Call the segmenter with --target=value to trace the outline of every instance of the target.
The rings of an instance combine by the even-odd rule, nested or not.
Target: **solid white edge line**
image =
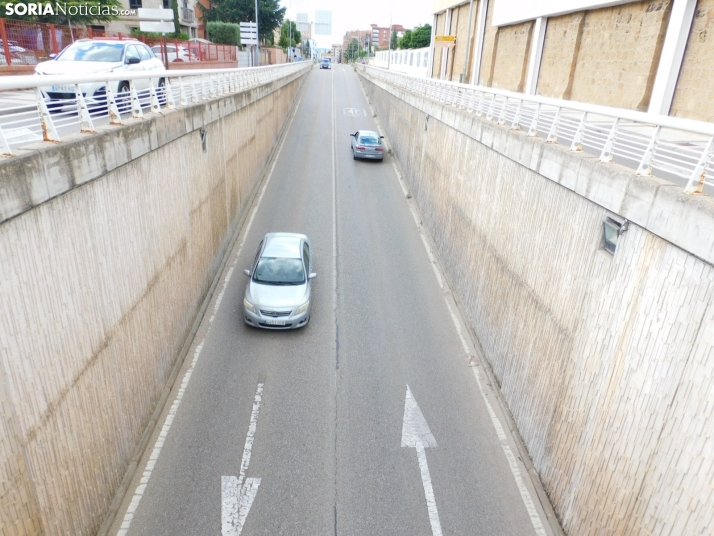
[[[243,236],[231,267],[226,274],[222,289],[216,301],[214,308],[214,313],[209,320],[209,330],[195,349],[194,357],[189,368],[185,373],[180,387],[163,425],[146,466],[122,521],[120,528],[117,532],[117,536],[126,536],[130,527],[135,513],[150,479],[164,443],[189,381],[199,357],[210,328],[226,289],[253,222],[256,213],[261,202],[283,148],[285,140],[294,120],[304,95],[303,91],[293,111],[288,125],[283,136],[279,149],[274,158],[267,178],[260,195],[255,204],[250,218],[244,230],[242,230]]]
[[[332,268],[333,304],[333,310],[335,329],[337,321],[336,317],[337,313],[337,244],[336,199],[336,156],[335,133],[335,117],[336,113],[335,108],[334,85],[334,71],[331,76],[332,86],[331,98],[332,100],[332,138],[331,142],[332,146],[332,194],[333,212],[332,216],[333,220],[333,238],[332,248],[333,264]]]
[[[238,481],[239,487],[243,484],[250,461],[259,412],[261,403],[264,384],[259,382],[255,395],[250,420],[249,427],[245,442]]]
[[[491,420],[516,483],[523,502],[537,536],[548,536],[535,506],[533,499],[525,484],[520,467],[510,447],[502,425],[491,405],[481,381],[480,373],[476,367],[471,367]],[[399,171],[394,157],[392,157],[392,164],[399,183],[407,199],[407,204],[416,224],[439,286],[444,292],[447,288],[436,260],[421,225],[415,202],[409,203],[407,185]],[[471,359],[472,353],[464,336],[461,323],[453,310],[445,292],[444,299],[457,332],[467,359]],[[376,121],[381,135],[385,135],[380,123]]]

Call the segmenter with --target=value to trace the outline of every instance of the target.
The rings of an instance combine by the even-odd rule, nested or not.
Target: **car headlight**
[[[247,299],[244,298],[244,307],[249,311],[255,314],[257,314],[257,311],[254,305],[250,303]]]
[[[296,309],[295,314],[300,314],[304,312],[308,309],[310,303],[308,300],[307,302],[300,306]]]

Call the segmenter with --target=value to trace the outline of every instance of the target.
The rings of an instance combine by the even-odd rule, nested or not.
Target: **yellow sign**
[[[435,36],[434,41],[434,47],[454,47],[455,43],[456,36]]]

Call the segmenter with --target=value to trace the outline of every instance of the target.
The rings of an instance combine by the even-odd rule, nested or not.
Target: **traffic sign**
[[[456,36],[434,36],[434,47],[455,47],[455,42]]]
[[[172,9],[138,8],[138,17],[140,20],[140,30],[144,32],[171,33],[176,31],[174,23],[174,13]]]
[[[240,22],[241,45],[258,45],[258,37],[257,24],[254,22]]]

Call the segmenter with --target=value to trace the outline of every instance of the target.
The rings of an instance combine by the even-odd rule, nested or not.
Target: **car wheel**
[[[357,160],[356,154],[354,150],[353,151],[353,160]]]
[[[118,87],[116,98],[116,102],[119,113],[125,113],[131,111],[131,103],[130,86],[128,82],[121,82]]]

